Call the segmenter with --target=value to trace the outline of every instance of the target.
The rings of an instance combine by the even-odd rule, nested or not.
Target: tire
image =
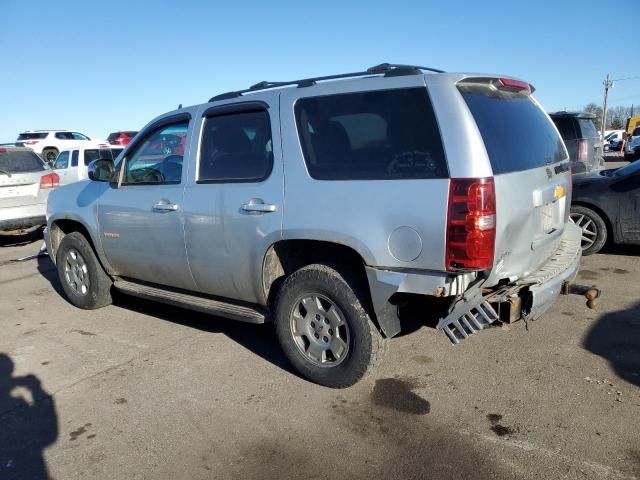
[[[111,291],[112,281],[99,262],[90,244],[83,234],[73,231],[64,237],[56,254],[56,262],[59,278],[68,300],[77,307],[90,310],[106,306],[112,303]]]
[[[572,206],[570,216],[572,221],[583,230],[582,241],[582,255],[587,256],[598,252],[603,248],[607,241],[608,234],[606,225],[602,217],[596,212],[589,208],[581,206]]]
[[[290,362],[302,376],[316,383],[333,388],[343,388],[353,385],[372,371],[381,358],[384,351],[384,340],[367,312],[367,299],[365,287],[352,272],[327,264],[312,264],[298,270],[285,279],[276,299],[275,316],[275,328],[280,345]],[[318,351],[324,352],[317,356]]]
[[[58,149],[54,148],[44,148],[42,152],[42,158],[48,163],[53,164],[53,163],[56,159],[59,153]]]

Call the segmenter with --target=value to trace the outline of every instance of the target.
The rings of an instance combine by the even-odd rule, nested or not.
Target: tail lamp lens
[[[496,208],[495,187],[493,178],[478,178],[474,179],[450,179],[447,225],[446,267],[449,271],[490,269],[493,265],[495,245],[496,227]]]
[[[40,182],[40,189],[44,190],[51,189],[59,187],[59,175],[54,172],[48,174],[41,177]]]

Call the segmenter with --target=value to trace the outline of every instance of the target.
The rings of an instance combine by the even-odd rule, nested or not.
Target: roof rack
[[[318,81],[323,81],[340,79],[354,77],[376,75],[383,75],[386,77],[410,75],[420,74],[424,71],[430,71],[436,73],[443,73],[445,71],[429,67],[410,65],[383,63],[369,68],[365,71],[309,78],[291,81],[277,82],[263,81],[251,86],[247,89],[223,93],[210,98],[209,102],[240,97],[247,93],[286,86],[296,85],[301,88],[315,85]]]

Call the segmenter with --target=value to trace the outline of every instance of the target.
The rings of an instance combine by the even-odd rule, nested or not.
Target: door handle
[[[165,201],[161,201],[154,205],[153,205],[152,209],[153,211],[162,212],[169,212],[178,210],[178,206],[177,204],[173,204]]]
[[[257,213],[265,213],[274,212],[277,210],[276,205],[271,204],[267,204],[261,199],[252,199],[247,203],[246,203],[241,206],[241,210],[246,212]]]

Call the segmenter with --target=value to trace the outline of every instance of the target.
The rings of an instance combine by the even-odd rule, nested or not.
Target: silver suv
[[[89,166],[90,181],[79,182],[54,191],[49,198],[46,240],[68,299],[79,308],[94,309],[111,303],[111,289],[251,323],[274,322],[279,341],[290,362],[308,379],[334,388],[352,385],[368,373],[382,354],[384,341],[401,332],[404,312],[419,310],[424,317],[438,320],[437,327],[455,344],[499,319],[537,318],[553,303],[564,282],[575,277],[580,261],[580,229],[568,221],[570,180],[568,154],[555,126],[533,97],[530,84],[513,78],[443,72],[429,68],[383,64],[363,72],[286,82],[262,82],[248,89],[219,95],[204,104],[169,112],[148,123],[114,163],[100,158]]]

